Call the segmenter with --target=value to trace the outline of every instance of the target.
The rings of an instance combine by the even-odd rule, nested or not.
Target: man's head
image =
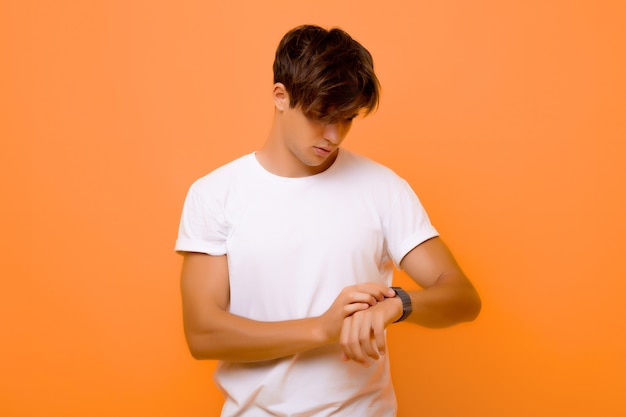
[[[309,118],[325,123],[331,123],[351,118],[360,113],[365,115],[377,108],[379,97],[379,82],[374,72],[372,57],[368,51],[341,29],[335,28],[327,30],[317,26],[305,25],[293,29],[284,36],[277,49],[274,64],[274,83],[282,83],[289,96],[289,107],[298,108]]]

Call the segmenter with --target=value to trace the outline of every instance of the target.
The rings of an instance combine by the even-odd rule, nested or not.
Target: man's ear
[[[289,96],[285,87],[283,83],[275,83],[273,87],[273,99],[277,110],[282,111],[289,107]]]

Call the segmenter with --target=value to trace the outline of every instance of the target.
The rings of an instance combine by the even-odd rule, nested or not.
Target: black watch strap
[[[395,292],[397,296],[401,299],[403,307],[403,313],[401,317],[394,322],[400,322],[404,320],[411,314],[412,310],[412,304],[411,299],[408,293],[399,287],[391,287]]]

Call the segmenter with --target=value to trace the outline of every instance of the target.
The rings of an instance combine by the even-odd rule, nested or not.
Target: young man
[[[176,249],[184,255],[181,283],[185,332],[190,351],[195,358],[221,360],[214,378],[226,397],[222,416],[345,416],[374,417],[395,416],[396,407],[385,343],[385,327],[402,320],[430,327],[443,327],[475,319],[480,309],[480,298],[440,239],[411,187],[389,169],[340,147],[356,116],[369,114],[378,105],[379,87],[369,52],[340,29],[327,30],[314,26],[301,26],[287,33],[278,47],[274,64],[273,102],[276,109],[272,127],[263,148],[217,169],[193,184],[185,202]],[[410,292],[391,288],[393,264],[401,268],[424,289]]]

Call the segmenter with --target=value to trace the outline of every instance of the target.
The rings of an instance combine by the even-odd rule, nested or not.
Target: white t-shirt
[[[227,255],[230,281],[230,313],[260,321],[279,321],[318,316],[326,311],[344,287],[365,282],[379,282],[391,285],[393,269],[410,250],[422,242],[437,235],[416,195],[407,183],[387,168],[341,148],[337,159],[329,169],[317,175],[299,178],[280,177],[266,171],[258,162],[254,154],[244,156],[214,171],[193,184],[187,195],[175,250],[201,252],[213,255]],[[274,360],[249,363],[221,362],[214,377],[226,398],[222,416],[345,416],[374,417],[395,416],[396,405],[386,356],[366,368],[352,362],[342,362],[339,346],[333,345]]]

